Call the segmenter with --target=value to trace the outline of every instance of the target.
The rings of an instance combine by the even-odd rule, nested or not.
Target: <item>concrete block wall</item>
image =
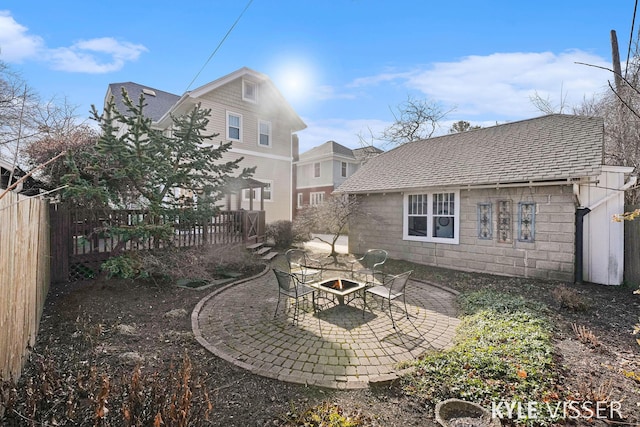
[[[511,276],[542,278],[572,282],[574,274],[575,210],[571,186],[536,187],[471,190],[460,190],[460,235],[459,244],[451,244],[403,240],[403,195],[399,193],[373,194],[359,196],[364,215],[350,222],[349,252],[360,254],[371,248],[379,248],[387,250],[392,258],[401,259],[423,264],[461,270]],[[534,202],[536,206],[534,242],[517,241],[518,214],[518,202]],[[497,202],[501,200],[511,200],[512,238],[510,242],[497,242]],[[492,203],[492,222],[493,238],[489,240],[478,239],[478,203]]]

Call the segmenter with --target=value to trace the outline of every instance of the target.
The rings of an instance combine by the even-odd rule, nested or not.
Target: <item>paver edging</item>
[[[268,263],[263,271],[253,276],[230,283],[208,294],[197,303],[191,314],[191,318],[192,330],[195,338],[202,346],[213,354],[233,364],[250,371],[254,371],[256,368],[244,362],[229,356],[226,352],[218,351],[217,347],[211,344],[203,337],[199,322],[199,316],[201,311],[204,306],[210,299],[234,286],[259,278],[267,274],[271,267]]]

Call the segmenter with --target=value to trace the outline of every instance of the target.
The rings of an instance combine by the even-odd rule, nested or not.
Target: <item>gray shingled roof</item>
[[[174,94],[135,83],[131,82],[125,82],[123,83],[111,83],[109,86],[111,93],[114,97],[116,109],[126,115],[127,111],[122,98],[122,88],[124,88],[129,96],[136,104],[144,89],[152,90],[155,96],[144,94],[145,102],[147,104],[144,108],[144,112],[146,116],[151,118],[155,122],[159,120],[180,98],[179,96]]]
[[[355,158],[352,150],[334,141],[328,141],[318,146],[314,147],[307,151],[303,153],[301,153],[299,157],[301,161],[313,159],[331,154],[339,154],[346,157],[350,157]]]
[[[343,183],[336,191],[348,193],[398,191],[415,188],[449,186],[464,186],[556,180],[599,175],[603,161],[603,119],[599,118],[555,114],[542,117],[408,143],[374,157]]]

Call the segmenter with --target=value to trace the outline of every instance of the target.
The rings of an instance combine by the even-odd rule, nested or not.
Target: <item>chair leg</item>
[[[276,307],[274,314],[274,318],[276,318],[279,305],[280,299],[280,294],[281,296],[280,292],[278,295],[278,299]]]
[[[406,294],[403,294],[403,298],[404,308],[405,310],[406,318],[409,319],[409,316],[406,304]]]
[[[392,322],[392,325],[395,330],[396,328],[396,327],[392,312],[392,307],[391,300],[388,301],[389,307],[389,311]]]

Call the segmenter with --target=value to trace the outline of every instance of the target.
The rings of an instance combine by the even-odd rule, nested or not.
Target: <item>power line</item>
[[[635,1],[635,2],[631,28],[630,37],[628,48],[627,58],[625,68],[625,79],[627,75],[630,53],[633,37],[634,28],[635,22],[638,3],[638,0]]]
[[[199,76],[204,69],[210,61],[220,48],[244,14],[251,4],[252,4],[253,0],[249,0],[247,4],[243,10],[233,24],[229,29],[223,38],[219,43],[215,49],[193,79],[186,88],[185,92],[188,91],[191,86]]]

